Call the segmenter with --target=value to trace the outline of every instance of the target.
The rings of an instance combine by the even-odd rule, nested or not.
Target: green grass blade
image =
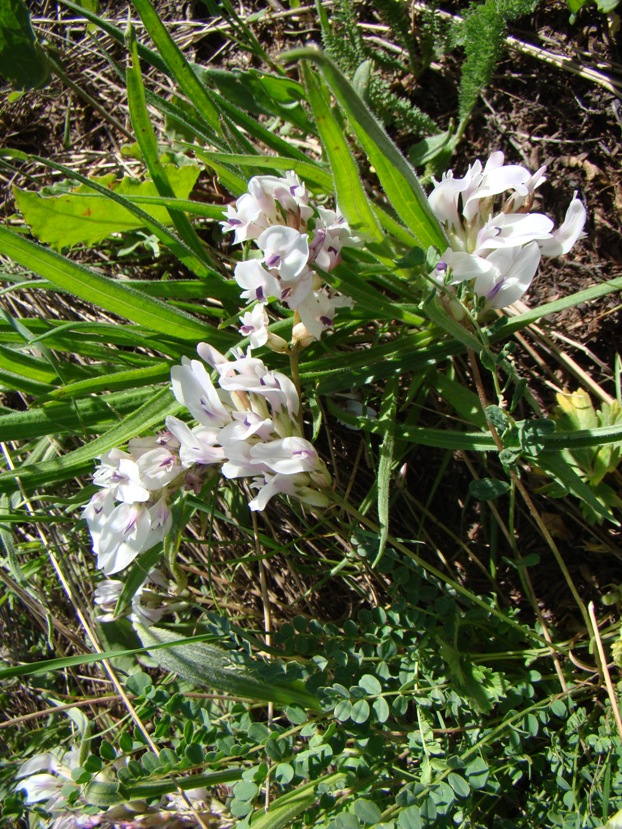
[[[202,787],[210,787],[225,784],[229,784],[241,779],[244,769],[234,767],[219,771],[189,775],[181,777],[175,776],[175,780],[153,780],[132,784],[120,784],[95,779],[88,783],[84,791],[84,798],[90,804],[106,809],[118,804],[138,800],[157,800],[168,794],[182,789],[184,791]]]
[[[326,94],[311,69],[304,62],[301,67],[309,102],[313,113],[323,147],[328,159],[333,178],[337,202],[339,209],[354,232],[363,234],[371,240],[382,241],[383,233],[360,180],[357,166],[349,148],[342,129],[334,118],[326,98]]]
[[[0,367],[0,388],[17,390],[37,397],[45,395],[54,390],[56,386],[38,381],[17,373],[5,370]]]
[[[52,283],[97,306],[126,318],[154,331],[179,339],[196,341],[209,335],[210,328],[189,315],[111,279],[105,277],[24,238],[0,225],[0,251],[18,264],[47,279]]]
[[[262,156],[228,153],[210,152],[200,148],[184,144],[188,149],[192,148],[198,158],[204,160],[208,163],[215,162],[246,168],[251,167],[275,173],[292,170],[311,187],[315,186],[321,193],[332,193],[334,189],[334,184],[331,174],[317,164],[311,162],[277,156]]]
[[[173,399],[171,391],[167,388],[158,392],[140,408],[126,417],[105,434],[74,451],[51,461],[46,461],[22,467],[16,471],[0,473],[0,491],[10,491],[15,488],[17,477],[25,488],[29,490],[56,481],[68,479],[91,468],[91,461],[110,449],[124,445],[129,439],[161,425],[167,415],[176,413],[181,406]]]
[[[72,401],[71,405],[64,401],[50,401],[39,407],[31,407],[24,411],[18,411],[0,414],[0,440],[5,441],[14,440],[18,435],[21,440],[29,440],[49,435],[77,434],[84,437],[88,434],[101,433],[111,428],[118,423],[120,419],[134,412],[154,395],[153,388],[141,388],[123,392],[114,392],[98,397],[89,397]]]
[[[109,372],[99,376],[77,381],[51,391],[48,395],[49,400],[72,399],[89,396],[103,391],[134,389],[144,386],[165,382],[169,379],[171,363],[167,362],[162,362],[155,365],[144,368],[133,369]]]
[[[379,415],[378,422],[384,429],[383,439],[380,450],[377,479],[377,508],[380,531],[378,552],[372,566],[376,567],[382,558],[385,550],[389,534],[390,508],[390,488],[395,446],[397,399],[397,394],[399,383],[398,378],[394,377],[388,383],[384,394],[382,408]]]
[[[290,51],[281,57],[282,62],[289,63],[300,60],[310,60],[319,66],[332,92],[347,115],[361,145],[365,151],[380,180],[382,186],[393,208],[426,250],[430,245],[442,252],[448,243],[440,225],[429,206],[427,199],[412,167],[389,137],[350,83],[329,58],[316,48],[307,47]]]
[[[44,361],[18,350],[5,347],[0,345],[0,369],[12,371],[19,371],[22,376],[41,384],[54,384],[58,379],[58,375],[48,362]]]
[[[183,54],[171,37],[149,0],[133,0],[133,4],[137,10],[168,71],[177,82],[180,88],[205,120],[217,133],[222,133],[221,124],[221,114],[218,107],[209,92],[199,79]]]
[[[131,61],[128,67],[126,79],[129,110],[133,128],[144,160],[159,194],[167,198],[175,198],[175,192],[169,181],[165,168],[161,161],[157,139],[148,114],[136,42],[130,29],[130,38]],[[181,238],[202,262],[209,265],[213,263],[190,221],[182,211],[168,207],[169,214]],[[144,2],[148,5],[147,0],[139,0],[139,5]]]
[[[618,277],[608,281],[594,285],[588,288],[557,300],[533,308],[524,313],[514,317],[503,317],[491,327],[490,334],[491,342],[496,342],[524,328],[531,323],[536,322],[543,317],[569,309],[583,303],[593,301],[616,291],[622,291],[622,277]]]
[[[312,807],[316,799],[315,789],[317,781],[302,788],[294,790],[272,802],[266,812],[258,812],[257,818],[251,819],[251,829],[285,829],[292,826],[294,819],[303,812]]]

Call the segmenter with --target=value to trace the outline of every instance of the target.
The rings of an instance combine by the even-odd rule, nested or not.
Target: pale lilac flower
[[[311,506],[323,508],[329,504],[329,498],[325,492],[312,485],[308,475],[303,473],[298,475],[276,474],[256,478],[251,487],[258,490],[256,497],[249,502],[249,508],[253,511],[263,511],[269,502],[275,495],[282,494],[291,496]]]
[[[180,461],[178,450],[174,451],[162,446],[148,451],[141,455],[136,462],[142,484],[150,491],[158,491],[176,479],[183,470]]]
[[[361,239],[353,235],[349,225],[341,214],[336,211],[317,206],[317,211],[319,215],[314,227],[314,233],[309,246],[309,261],[328,273],[335,268],[341,261],[341,251],[344,246],[354,246],[361,243]]]
[[[472,280],[476,295],[486,300],[485,305],[492,308],[502,308],[518,300],[528,288],[537,270],[541,255],[556,256],[568,252],[581,235],[586,218],[585,207],[575,196],[569,206],[564,223],[556,230],[552,221],[541,213],[529,213],[535,191],[545,179],[543,167],[533,174],[520,165],[505,165],[503,153],[494,152],[483,167],[479,160],[469,167],[463,179],[455,179],[451,171],[445,173],[430,195],[429,204],[446,231],[451,246],[443,252],[432,276],[438,283],[447,287]]]
[[[243,289],[241,297],[248,302],[258,301],[264,303],[273,298],[280,298],[282,291],[278,278],[265,269],[259,259],[249,259],[236,264],[234,278],[237,284]]]
[[[503,308],[517,301],[527,290],[537,270],[540,260],[540,251],[536,242],[532,242],[521,248],[516,247],[495,250],[489,256],[487,262],[492,265],[492,270],[485,274],[481,274],[475,279],[474,290],[478,296],[485,297],[487,306],[493,308]]]
[[[252,310],[244,313],[240,318],[242,324],[238,332],[244,337],[250,337],[250,348],[259,348],[266,344],[268,340],[268,327],[269,321],[267,313],[263,304],[257,303]]]
[[[131,611],[127,614],[130,621],[139,623],[145,626],[150,626],[159,623],[164,615],[175,612],[186,606],[184,602],[171,602],[167,592],[168,583],[162,572],[154,568],[146,576],[144,581],[136,591],[131,602]],[[94,595],[94,603],[103,613],[96,617],[98,622],[105,623],[112,621],[118,618],[115,614],[116,606],[125,586],[123,581],[115,579],[105,579],[97,585]]]
[[[250,302],[266,303],[276,298],[301,315],[305,314],[309,322],[302,337],[294,337],[298,344],[320,338],[323,331],[332,326],[332,313],[338,306],[333,304],[328,315],[314,309],[317,304],[314,294],[326,287],[321,277],[311,266],[330,272],[340,263],[342,246],[359,244],[361,240],[352,235],[349,225],[338,211],[310,206],[308,192],[295,174],[290,172],[283,177],[260,176],[250,179],[247,192],[237,200],[235,207],[229,206],[223,227],[227,231],[235,231],[235,242],[254,240],[262,255],[262,262],[252,257],[236,264],[233,277],[242,290],[242,298]],[[241,333],[252,338],[253,347],[270,344],[270,335],[257,323],[259,312],[253,317],[247,312],[243,315]],[[316,214],[310,228],[307,222]],[[283,342],[279,342],[277,349],[283,349]],[[328,321],[320,322],[322,316]]]
[[[249,182],[248,191],[237,200],[235,206],[229,205],[227,209],[227,219],[222,224],[224,231],[235,231],[234,242],[240,243],[249,239],[256,239],[264,230],[272,225],[280,224],[300,230],[313,214],[313,209],[308,204],[308,192],[294,172],[288,172],[284,178],[269,176],[254,176]]]
[[[77,789],[77,785],[73,782],[71,774],[72,770],[79,767],[79,752],[74,749],[69,751],[47,752],[31,758],[22,765],[16,775],[18,781],[15,786],[16,791],[24,790],[26,794],[26,804],[32,804],[37,803],[42,805],[46,810],[52,812],[66,805],[66,795],[62,791],[68,786],[72,786]]]
[[[173,416],[167,416],[166,421],[167,429],[176,436],[180,445],[179,453],[181,463],[185,469],[197,464],[205,465],[220,464],[224,458],[222,448],[218,445],[220,429],[210,429],[200,425],[191,429],[186,423]]]
[[[332,479],[312,444],[303,437],[298,417],[300,402],[296,387],[288,377],[276,371],[269,371],[263,361],[239,349],[234,349],[230,360],[207,343],[202,343],[196,348],[202,359],[217,372],[219,390],[210,382],[209,389],[203,373],[193,366],[189,380],[184,373],[174,372],[178,383],[177,395],[191,404],[190,413],[196,411],[204,419],[209,413],[208,397],[227,412],[228,423],[210,430],[202,426],[192,428],[177,418],[167,417],[166,427],[180,443],[179,453],[182,465],[220,464],[220,471],[225,478],[251,478],[260,491],[251,504],[251,509],[261,509],[277,491],[292,495],[310,504],[325,505],[328,497],[317,491],[329,487]],[[192,385],[200,374],[204,401],[197,407],[196,394],[184,393],[184,383]],[[269,487],[263,492],[262,484]]]
[[[222,403],[204,364],[197,360],[189,360],[184,357],[180,366],[173,366],[171,370],[171,376],[173,392],[177,400],[184,405],[199,423],[209,428],[216,428],[226,425],[230,419],[229,411]]]
[[[257,239],[257,245],[264,255],[263,260],[265,265],[269,270],[277,272],[280,279],[286,282],[295,281],[306,268],[309,256],[309,243],[307,234],[302,234],[293,228],[280,226],[272,226],[264,231]]]
[[[550,239],[543,242],[539,245],[541,252],[544,256],[557,256],[568,253],[577,241],[584,236],[583,229],[586,219],[586,213],[584,205],[576,196],[576,192],[567,210],[564,221],[560,227],[552,233]]]
[[[107,517],[99,532],[97,543],[92,546],[97,555],[97,565],[107,576],[124,569],[142,552],[148,549],[160,540],[157,532],[150,536],[151,516],[149,509],[142,503],[119,503]]]
[[[324,331],[333,327],[337,307],[352,307],[353,301],[348,297],[332,293],[327,287],[310,293],[298,307],[300,318],[307,331],[312,335],[314,339],[319,340]]]

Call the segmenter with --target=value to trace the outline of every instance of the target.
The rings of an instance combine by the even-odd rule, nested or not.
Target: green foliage
[[[465,59],[462,69],[459,96],[459,116],[461,124],[466,122],[476,104],[480,94],[489,84],[498,61],[502,53],[507,22],[531,13],[538,4],[538,0],[487,0],[481,3],[472,3],[466,13],[458,36],[464,47]]]
[[[24,0],[0,0],[0,76],[8,80],[19,90],[26,90],[41,86],[49,82],[50,70],[46,54],[37,40],[32,29],[28,8]]]
[[[619,4],[619,0],[592,0],[600,12],[604,14],[607,14],[615,10]],[[574,22],[577,14],[590,0],[567,0],[568,9],[571,13],[571,22]]]
[[[16,203],[33,235],[56,250],[78,244],[95,245],[114,233],[126,233],[144,226],[140,219],[127,210],[120,202],[112,203],[110,198],[84,184],[72,189],[71,182],[64,182],[38,192],[33,192],[18,188],[14,188]],[[158,196],[158,191],[152,181],[139,181],[128,176],[118,179],[113,172],[105,176],[92,179],[95,183],[131,201],[137,198]],[[164,168],[173,189],[173,199],[187,199],[200,172],[197,165],[177,166],[170,164]],[[144,208],[150,216],[162,224],[173,224],[165,207],[154,206]]]
[[[162,798],[204,787],[239,829],[412,829],[464,826],[598,826],[622,807],[622,753],[609,698],[595,679],[592,629],[555,629],[565,618],[542,614],[529,576],[545,557],[532,515],[517,510],[517,484],[543,471],[603,520],[611,518],[600,486],[618,470],[622,430],[619,405],[574,405],[551,417],[541,409],[520,372],[510,338],[543,317],[621,289],[618,278],[508,319],[455,318],[426,278],[448,243],[412,168],[366,104],[377,95],[371,63],[382,61],[361,39],[351,4],[341,0],[336,21],[329,25],[320,3],[325,40],[343,65],[311,47],[290,52],[282,63],[302,62],[302,85],[282,72],[201,70],[189,63],[147,0],[134,3],[158,52],[127,36],[129,111],[148,180],[86,179],[49,161],[67,180],[62,195],[16,190],[23,221],[0,227],[6,294],[44,298],[23,320],[9,302],[0,316],[0,431],[7,465],[0,475],[0,531],[11,620],[22,620],[19,602],[39,608],[46,594],[53,597],[48,630],[25,637],[28,651],[0,669],[3,684],[35,675],[52,707],[60,693],[77,698],[90,678],[100,694],[102,666],[116,688],[95,716],[51,710],[45,724],[7,728],[12,749],[0,766],[2,820],[39,819],[14,787],[19,763],[39,752],[77,745],[82,753],[69,785],[76,816],[142,800],[150,822]],[[241,342],[235,329],[240,294],[229,278],[235,255],[221,241],[222,206],[191,199],[200,163],[237,197],[250,176],[295,170],[322,204],[338,204],[366,243],[348,250],[325,282],[355,300],[331,334],[305,349],[263,353],[272,368],[292,373],[313,408],[313,430],[334,452],[335,504],[322,515],[293,504],[253,523],[241,488],[219,489],[216,475],[180,492],[169,539],[136,558],[117,597],[114,613],[128,612],[154,565],[170,569],[169,593],[178,608],[174,623],[150,628],[124,619],[96,624],[99,641],[49,660],[56,616],[75,604],[87,618],[93,569],[78,515],[95,486],[79,491],[70,479],[93,470],[93,459],[139,435],[153,434],[179,407],[169,391],[170,369],[204,340],[225,352]],[[470,9],[463,27],[466,53],[460,115],[468,117],[499,56],[506,21],[534,7],[534,2],[489,2]],[[413,47],[402,4],[386,0],[378,5],[420,70],[431,60],[437,17],[426,12],[424,38]],[[165,163],[149,107],[167,117],[177,153],[195,153],[193,165]],[[96,245],[97,268],[51,251],[79,243]],[[165,72],[177,91],[178,104],[154,93],[146,66]],[[134,258],[137,228],[153,236],[161,259]],[[252,33],[226,2],[236,39],[255,48]],[[277,305],[270,331],[291,330],[291,312]],[[13,174],[38,159],[4,153]],[[429,158],[452,145],[450,132],[425,148]],[[125,249],[129,280],[110,256],[116,245]],[[84,9],[122,47],[124,33]],[[521,522],[529,526],[529,555],[520,555]],[[324,153],[320,161],[300,148],[310,145]],[[58,600],[57,573],[70,593]],[[486,378],[477,388],[468,381],[477,370]],[[192,542],[184,545],[182,531],[191,521]],[[343,423],[360,430],[343,439]],[[43,245],[28,239],[27,223]]]
[[[388,70],[403,70],[401,61],[389,60],[382,51],[372,49],[364,40],[359,29],[354,4],[349,0],[339,0],[329,17],[321,2],[317,2],[316,6],[322,27],[322,44],[326,52],[353,83],[368,64]],[[405,98],[392,91],[390,83],[375,72],[367,74],[366,80],[360,88],[360,93],[383,124],[418,135],[434,133],[439,131],[433,120],[420,109]],[[410,40],[407,34],[407,8],[400,3],[379,3],[379,11],[385,11],[397,25],[396,30],[410,46]]]

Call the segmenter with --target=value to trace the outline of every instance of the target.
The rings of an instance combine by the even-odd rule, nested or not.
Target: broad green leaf
[[[136,217],[141,225],[145,227],[182,262],[194,273],[201,277],[214,277],[221,280],[220,274],[212,268],[189,247],[171,230],[159,222],[137,204],[111,190],[84,176],[73,169],[48,159],[33,155],[28,158],[32,160],[62,173],[70,179],[77,181],[94,191],[119,204]]]
[[[11,82],[18,90],[27,90],[46,84],[50,75],[50,70],[46,54],[36,40],[30,21],[28,9],[24,0],[1,0],[0,5],[0,75]]]
[[[234,69],[230,71],[207,67],[197,67],[199,76],[203,76],[216,86],[220,93],[243,110],[260,115],[274,116],[293,124],[305,134],[313,133],[313,126],[302,105],[305,100],[304,88],[292,79],[262,72],[255,69],[245,70]]]
[[[58,254],[21,237],[4,226],[0,226],[0,251],[18,264],[47,279],[52,283],[95,305],[153,330],[177,339],[197,341],[209,335],[209,328],[192,317],[136,290],[101,275]]]
[[[81,185],[72,192],[51,196],[15,188],[14,193],[18,207],[35,237],[57,250],[79,244],[92,246],[114,233],[128,232],[144,226],[140,219],[121,204],[94,192],[87,185]],[[127,198],[159,195],[153,180],[142,181],[126,176],[118,180],[113,173],[102,177],[97,177],[92,180],[108,190]],[[199,174],[199,167],[192,165],[179,167],[167,163],[164,168],[176,198],[187,199]],[[172,224],[166,207],[143,202],[147,213],[162,224]]]
[[[324,150],[328,159],[334,182],[337,202],[339,209],[354,232],[366,236],[369,240],[381,241],[383,237],[382,230],[372,209],[360,179],[356,163],[351,153],[341,127],[333,116],[328,102],[326,93],[310,68],[303,63],[302,70],[308,97]]]
[[[506,481],[489,478],[474,480],[469,483],[469,492],[476,500],[485,501],[493,500],[507,493],[510,488],[510,484]]]
[[[434,215],[413,169],[345,77],[328,57],[316,48],[309,47],[290,51],[281,57],[282,62],[289,63],[299,60],[308,60],[318,64],[329,86],[348,118],[379,179],[392,207],[425,248],[432,246],[441,251],[447,247],[447,240],[438,221]]]
[[[154,626],[150,627],[134,624],[140,638],[146,648],[169,643],[171,647],[159,649],[152,654],[160,666],[166,670],[174,672],[199,686],[211,687],[232,695],[252,699],[272,702],[283,705],[300,705],[307,709],[320,710],[321,706],[315,696],[297,687],[266,680],[261,676],[260,669],[266,665],[257,660],[255,666],[243,665],[233,661],[226,650],[206,643],[179,644],[177,635],[165,629]]]
[[[486,418],[478,395],[463,384],[453,379],[443,372],[433,371],[429,378],[432,388],[441,395],[444,400],[466,421],[473,426],[481,428],[486,428]]]
[[[619,525],[609,508],[602,503],[596,496],[593,490],[577,473],[571,462],[572,458],[563,453],[547,451],[539,454],[536,461],[538,467],[542,469],[561,482],[566,489],[586,504],[602,519]],[[599,430],[590,430],[589,434],[593,434]],[[568,434],[568,439],[572,440],[572,434]],[[555,437],[560,437],[560,433],[556,433]]]

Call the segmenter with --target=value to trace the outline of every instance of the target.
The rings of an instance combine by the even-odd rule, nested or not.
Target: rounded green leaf
[[[365,722],[369,719],[370,713],[370,707],[368,702],[364,699],[355,702],[352,706],[350,717],[353,722],[360,724]]]
[[[382,686],[376,677],[370,674],[364,674],[359,680],[358,684],[363,688],[371,695],[379,695],[382,691]]]

